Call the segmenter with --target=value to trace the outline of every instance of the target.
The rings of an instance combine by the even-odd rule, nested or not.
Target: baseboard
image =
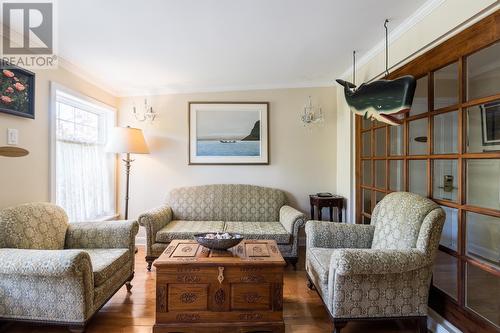
[[[500,262],[500,254],[488,248],[475,244],[468,244],[469,250],[472,254],[476,254],[478,256],[494,262]]]
[[[461,331],[452,324],[438,314],[433,310],[430,308],[428,308],[428,318],[427,325],[429,330],[434,333],[462,333],[462,331]]]

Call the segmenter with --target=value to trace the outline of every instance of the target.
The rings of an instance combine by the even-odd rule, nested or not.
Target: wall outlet
[[[18,130],[16,129],[8,129],[7,132],[7,144],[10,145],[17,145],[18,143]]]

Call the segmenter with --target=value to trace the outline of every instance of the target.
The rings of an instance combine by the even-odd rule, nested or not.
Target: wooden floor
[[[124,287],[94,316],[87,328],[86,333],[150,333],[154,324],[155,304],[155,271],[147,272],[143,248],[139,248],[136,258],[136,266],[132,292],[129,295]],[[284,314],[286,326],[286,332],[316,333],[323,332],[332,332],[333,326],[323,305],[321,300],[315,291],[307,290],[305,274],[303,267],[303,249],[298,271],[293,271],[292,267],[287,267],[284,286]],[[350,323],[343,329],[341,333],[369,333],[417,332],[415,323],[390,321],[386,322]],[[39,326],[15,323],[0,328],[1,333],[31,333],[40,332],[67,333],[66,328],[53,326]]]

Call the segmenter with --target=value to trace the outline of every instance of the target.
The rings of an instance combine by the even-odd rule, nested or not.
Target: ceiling
[[[126,0],[65,0],[57,2],[58,36],[58,53],[64,60],[87,73],[108,89],[119,95],[128,95],[256,89],[317,86],[328,86],[351,65],[353,48],[361,58],[384,38],[383,22],[386,17],[390,19],[390,30],[394,29],[423,5],[426,0],[239,0],[150,0],[146,1]]]

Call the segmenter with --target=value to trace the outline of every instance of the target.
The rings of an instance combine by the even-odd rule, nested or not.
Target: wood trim
[[[498,269],[477,259],[469,257],[468,256],[465,260],[468,264],[472,265],[481,269],[482,270],[486,271],[491,274],[497,277],[500,277],[500,269]]]
[[[465,203],[465,186],[466,176],[464,166],[463,154],[464,154],[466,145],[464,131],[465,130],[463,118],[464,108],[460,107],[458,112],[457,124],[458,128],[457,133],[457,150],[459,154],[457,164],[457,182],[458,186],[457,193],[458,201],[462,207]],[[459,259],[463,258],[465,254],[465,244],[466,240],[465,236],[466,232],[465,221],[465,212],[460,206],[457,213],[458,225],[457,236],[458,240],[457,249]],[[466,58],[462,55],[458,60],[458,96],[459,96],[458,100],[461,105],[465,101],[466,91]],[[465,285],[466,278],[465,274],[465,264],[463,260],[459,260],[457,266],[457,298],[460,306],[464,306],[465,302],[465,294],[466,290]]]
[[[439,248],[439,250],[450,255],[454,257],[458,257],[459,256],[455,250],[454,252],[454,250],[444,246],[440,244],[438,248]]]
[[[397,69],[388,75],[388,79],[392,79],[410,73],[416,77],[420,77],[429,71],[441,68],[455,61],[462,56],[466,56],[475,52],[492,44],[500,39],[500,10],[492,14],[454,36],[405,65]]]
[[[361,197],[362,193],[361,192],[360,187],[362,183],[361,178],[362,178],[362,174],[360,170],[361,169],[362,137],[362,121],[361,116],[357,115],[355,117],[355,130],[356,128],[355,137],[356,140],[355,145],[355,149],[356,153],[355,158],[355,185],[357,190],[355,192],[355,208],[361,210],[362,208],[361,201]],[[355,223],[360,224],[362,223],[362,216],[359,214],[355,214]]]
[[[384,157],[361,157],[360,160],[382,160],[386,159],[399,160],[405,159],[409,160],[430,159],[457,159],[461,157],[465,160],[466,159],[500,159],[500,152],[493,152],[476,153],[450,154],[446,154],[424,155],[399,155]]]
[[[460,305],[448,295],[434,286],[431,286],[429,297],[429,303],[430,307],[461,330],[464,333],[498,333],[498,330],[490,323],[482,319],[476,314],[467,308]]]
[[[462,105],[462,107],[469,107],[477,105],[483,104],[500,99],[500,94],[497,94],[493,95],[476,99],[468,101],[464,101]]]

